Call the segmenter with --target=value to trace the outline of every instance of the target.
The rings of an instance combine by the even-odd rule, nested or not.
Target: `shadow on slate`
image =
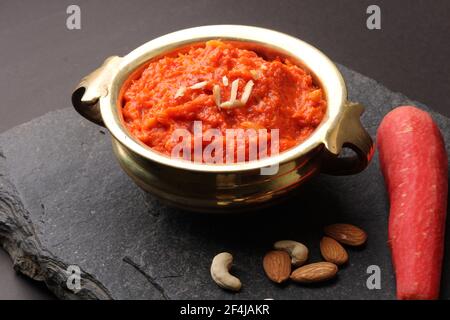
[[[189,213],[163,206],[151,196],[144,193],[121,171],[112,154],[110,139],[103,129],[90,123],[69,108],[50,113],[0,135],[0,241],[13,259],[17,270],[35,279],[44,281],[59,298],[104,299],[217,299],[391,299],[395,298],[395,285],[387,239],[387,220],[389,207],[383,181],[376,156],[368,169],[359,175],[344,177],[319,176],[297,190],[290,200],[260,212],[247,214],[219,216]],[[339,274],[337,280],[314,286],[302,286],[292,283],[278,287],[267,279],[262,268],[262,257],[274,241],[282,239],[294,239],[305,243],[311,250],[311,261],[320,261],[319,244],[323,225],[335,222],[349,222],[360,226],[368,232],[369,240],[364,250],[349,249],[350,262]],[[376,82],[344,67],[340,67],[347,81],[350,100],[362,102],[367,108],[362,120],[373,136],[381,119],[392,107],[404,104],[415,104],[427,109],[424,105],[412,102],[402,95],[388,90]],[[232,271],[243,281],[243,291],[233,294],[219,289],[210,278],[209,269],[212,256],[221,251],[232,252],[236,261]],[[78,265],[82,271],[82,289],[75,294],[66,288],[67,265]],[[447,244],[441,292],[442,298],[450,298],[450,256],[449,231],[447,226]],[[381,269],[381,290],[368,290],[366,286],[368,265],[378,265]],[[450,119],[433,113],[447,141],[447,150],[450,150]]]

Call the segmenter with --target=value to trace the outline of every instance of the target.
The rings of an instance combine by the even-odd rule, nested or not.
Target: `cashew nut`
[[[278,241],[274,244],[274,248],[279,250],[283,250],[287,252],[291,257],[291,263],[295,266],[301,266],[307,261],[309,252],[307,247],[301,243],[300,243],[296,241],[288,240],[281,240],[283,241]]]
[[[217,285],[225,289],[233,291],[239,291],[241,288],[241,281],[236,277],[230,274],[229,271],[231,269],[233,258],[231,254],[226,252],[222,252],[214,257],[212,261],[211,268],[210,270],[212,279],[216,282]]]

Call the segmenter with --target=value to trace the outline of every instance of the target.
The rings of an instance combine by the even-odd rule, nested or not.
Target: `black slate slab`
[[[13,258],[16,269],[35,279],[45,281],[52,291],[60,298],[139,299],[212,299],[216,298],[233,299],[390,299],[395,298],[395,286],[387,240],[388,204],[377,156],[366,171],[358,175],[349,177],[333,177],[321,175],[299,189],[291,200],[275,207],[251,214],[220,216],[187,213],[160,205],[153,197],[142,192],[120,169],[113,156],[108,133],[83,119],[70,108],[50,113],[0,135],[0,242]],[[350,262],[339,274],[337,279],[322,285],[300,286],[292,283],[282,286],[273,285],[265,276],[261,264],[264,254],[275,240],[289,238],[303,242],[310,248],[312,261],[321,259],[318,246],[323,225],[334,222],[349,222],[360,226],[368,232],[369,242],[363,250],[349,250]],[[348,85],[350,99],[364,104],[367,108],[362,120],[373,136],[382,117],[394,106],[413,103],[427,109],[424,105],[412,102],[403,95],[389,91],[377,82],[340,66]],[[235,295],[219,289],[210,279],[209,270],[212,257],[220,251],[231,251],[235,258],[234,273],[242,280],[243,290]],[[82,270],[82,290],[75,293],[66,288],[67,265],[78,265]],[[441,296],[447,300],[450,296],[450,245],[447,237],[446,259],[444,263]],[[375,264],[381,268],[381,290],[370,290],[366,287],[367,267]],[[447,150],[450,150],[450,119],[433,113],[447,141]]]

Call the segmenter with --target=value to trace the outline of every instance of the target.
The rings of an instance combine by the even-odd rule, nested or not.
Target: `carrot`
[[[396,275],[397,293],[397,299],[435,299],[439,298],[439,292],[444,245],[448,187],[448,160],[444,142],[441,133],[429,114],[414,107],[404,106],[393,110],[384,118],[378,130],[377,139],[381,167],[385,180],[390,198],[389,237],[394,269]]]

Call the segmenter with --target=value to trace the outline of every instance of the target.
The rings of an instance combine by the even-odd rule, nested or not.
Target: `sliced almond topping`
[[[236,102],[238,88],[239,84],[239,79],[237,79],[233,81],[231,85],[231,90],[229,102],[234,103],[235,100]]]
[[[208,82],[209,81],[202,81],[204,82],[200,82],[195,84],[191,86],[190,85],[190,89],[200,89],[206,86]]]
[[[231,85],[230,98],[228,101],[221,103],[221,90],[219,85],[213,85],[213,96],[215,103],[219,108],[228,109],[244,106],[247,102],[250,96],[254,83],[251,79],[246,84],[240,100],[237,99],[238,89],[239,83],[239,79],[235,79]],[[226,78],[224,75],[223,81],[224,79]]]
[[[244,106],[247,102],[250,96],[254,83],[252,80],[249,80],[245,86],[244,89],[243,93],[241,97],[241,101]]]
[[[231,101],[227,101],[223,103],[221,103],[219,107],[223,109],[230,109],[238,107],[241,107],[245,105],[241,102],[242,101],[236,100],[232,102]]]
[[[183,86],[179,88],[176,93],[174,97],[175,99],[179,97],[183,96],[186,90],[186,87]]]
[[[222,81],[224,86],[228,86],[229,82],[228,78],[226,77],[228,76],[223,76]]]

